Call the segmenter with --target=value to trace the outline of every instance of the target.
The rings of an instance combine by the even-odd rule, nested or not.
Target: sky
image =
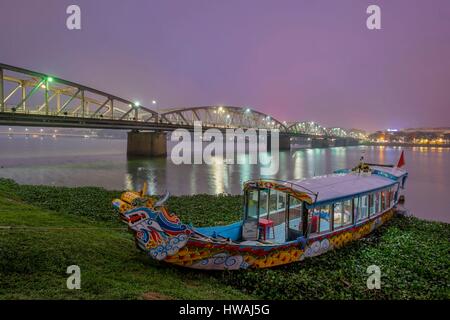
[[[291,0],[126,0],[69,0],[0,0],[0,62],[50,74],[150,106],[153,99],[158,101],[156,109],[210,105],[230,105],[250,107],[268,114],[282,121],[315,121],[327,127],[359,128],[371,131],[390,128],[433,127],[450,126],[450,0],[391,0],[387,1],[365,0]],[[66,7],[76,3],[81,9],[81,30],[68,30],[66,26]],[[370,30],[366,27],[367,7],[376,3],[381,9],[381,30]]]

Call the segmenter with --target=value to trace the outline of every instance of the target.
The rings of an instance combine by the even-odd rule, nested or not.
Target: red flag
[[[404,152],[403,150],[399,159],[396,167],[400,168],[401,167],[405,165]]]

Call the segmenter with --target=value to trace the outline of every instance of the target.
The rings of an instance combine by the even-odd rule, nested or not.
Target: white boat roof
[[[285,185],[292,183],[291,188],[296,191],[303,192],[305,188],[317,194],[316,203],[321,203],[354,195],[361,194],[386,187],[395,184],[396,180],[378,174],[366,173],[348,172],[350,173],[338,173],[308,178],[304,179],[287,181]],[[394,168],[379,167],[376,169],[388,173],[398,178],[406,174],[406,171]],[[375,167],[370,168],[375,169]]]
[[[370,166],[371,169],[385,172],[397,178],[399,178],[407,174],[406,170],[400,168],[394,167],[388,167],[374,166]]]

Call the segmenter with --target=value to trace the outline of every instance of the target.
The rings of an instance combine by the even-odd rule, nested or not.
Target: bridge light
[[[42,84],[41,87],[42,89],[46,89],[46,88],[45,84]]]
[[[141,106],[140,105],[139,101],[135,101],[137,102],[134,102],[134,106],[137,107]]]
[[[248,107],[245,111],[246,113],[250,113],[251,111]]]
[[[220,113],[221,112],[223,111],[223,107],[219,107],[218,109]]]
[[[152,100],[152,104],[154,105],[158,102],[156,100]]]
[[[228,113],[226,117],[229,118],[230,118],[230,115]]]
[[[53,78],[51,77],[47,77],[47,81],[50,82],[54,81],[53,80]]]

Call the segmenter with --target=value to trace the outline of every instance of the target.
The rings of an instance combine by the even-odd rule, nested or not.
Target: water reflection
[[[212,160],[212,164],[208,167],[210,167],[210,172],[208,173],[214,177],[213,186],[213,192],[216,194],[224,193],[227,188],[228,190],[228,174],[224,173],[225,170],[226,172],[228,166],[224,165],[223,159],[219,157],[213,157]]]

